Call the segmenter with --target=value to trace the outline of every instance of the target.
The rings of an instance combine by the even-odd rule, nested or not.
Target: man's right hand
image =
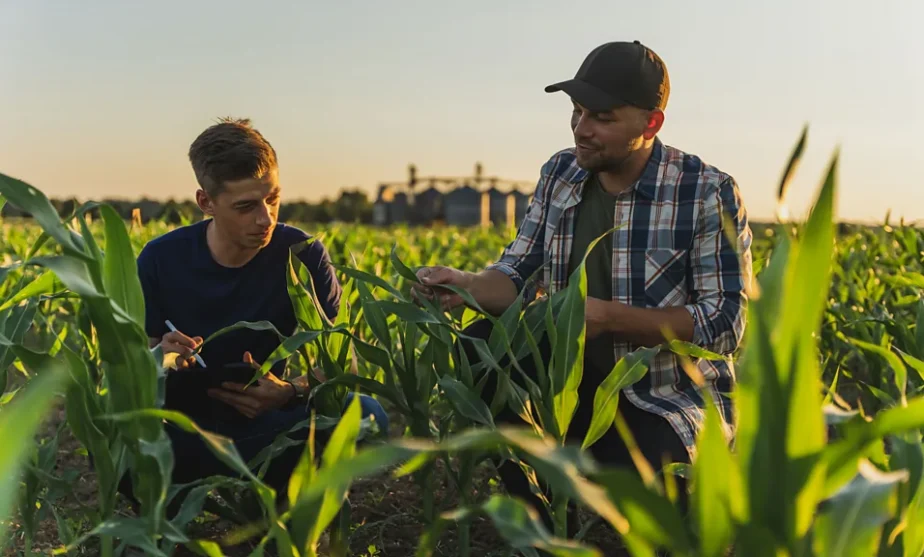
[[[180,332],[168,332],[162,338],[159,344],[165,354],[172,353],[178,354],[175,364],[177,369],[186,369],[192,366],[196,362],[192,352],[203,343],[202,337],[190,337]]]
[[[440,285],[447,285],[469,290],[473,280],[473,275],[457,269],[441,266],[433,266],[419,269],[416,274],[422,284],[412,286],[411,292],[415,300],[426,299],[439,304],[445,310],[450,310],[464,303],[460,296],[448,290],[439,288]]]

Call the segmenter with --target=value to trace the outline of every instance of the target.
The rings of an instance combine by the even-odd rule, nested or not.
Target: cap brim
[[[626,104],[620,100],[585,82],[575,79],[571,79],[547,86],[544,90],[548,93],[562,91],[569,95],[572,99],[589,110],[599,112],[608,111]]]

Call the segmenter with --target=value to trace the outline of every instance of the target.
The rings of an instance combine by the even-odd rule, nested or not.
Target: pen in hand
[[[199,364],[203,368],[207,367],[204,361],[198,353],[193,353],[194,357]],[[168,328],[173,332],[179,332],[175,326],[174,326],[170,320],[166,320],[165,323]]]

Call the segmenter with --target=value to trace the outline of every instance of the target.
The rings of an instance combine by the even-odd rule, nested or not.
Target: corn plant
[[[250,498],[256,505],[229,538],[256,540],[255,555],[269,549],[282,556],[347,555],[351,517],[349,488],[357,479],[381,473],[415,476],[423,525],[417,555],[432,555],[444,529],[457,525],[460,555],[470,555],[472,517],[486,515],[510,547],[524,554],[601,555],[611,550],[566,538],[566,506],[575,501],[617,532],[631,555],[654,555],[659,548],[677,555],[920,555],[924,550],[922,499],[924,400],[924,272],[921,231],[905,223],[864,228],[835,225],[837,158],[831,164],[807,221],[759,228],[746,336],[737,360],[736,437],[730,447],[715,408],[708,406],[693,466],[663,466],[634,454],[637,470],[613,470],[594,462],[587,450],[614,426],[632,443],[617,407],[617,392],[639,380],[658,351],[671,350],[685,360],[720,357],[676,340],[634,352],[620,360],[590,400],[576,400],[583,370],[585,280],[582,266],[575,270],[566,288],[493,316],[460,290],[468,306],[448,313],[410,298],[418,267],[440,263],[475,271],[496,256],[507,240],[495,231],[384,229],[332,226],[322,234],[344,284],[341,312],[332,322],[321,312],[308,272],[293,253],[286,282],[298,325],[262,365],[259,374],[285,360],[291,374],[308,374],[320,367],[327,381],[312,381],[311,399],[317,414],[294,428],[310,428],[301,459],[281,499],[261,478],[268,464],[280,451],[301,445],[282,435],[251,462],[243,462],[230,440],[204,430],[182,414],[162,410],[165,355],[148,349],[133,256],[148,239],[169,229],[164,222],[126,225],[110,206],[88,203],[61,218],[39,190],[0,174],[0,194],[40,226],[15,227],[4,221],[0,235],[0,372],[9,388],[0,401],[0,419],[24,427],[10,428],[8,482],[0,500],[7,514],[16,504],[27,547],[45,513],[53,513],[65,551],[98,538],[104,556],[132,546],[152,555],[170,555],[180,544],[201,554],[222,555],[216,542],[194,539],[188,529],[215,495]],[[71,471],[55,471],[56,442],[65,428],[88,450],[98,478],[98,505],[90,529],[72,533],[55,504],[67,491]],[[527,472],[554,520],[550,530],[523,501],[503,495],[475,499],[472,472],[486,459],[513,461]],[[163,430],[164,421],[198,435],[236,475],[171,486],[172,455]],[[362,444],[376,430],[353,403],[344,411],[345,395],[352,390],[372,394],[405,419],[407,430],[387,443]],[[63,393],[67,421],[39,445],[28,442],[55,391]],[[140,515],[129,518],[115,514],[117,483],[126,473],[134,480]],[[577,402],[594,405],[591,428],[577,443],[568,434]],[[778,195],[782,202],[808,137],[804,131],[782,175]],[[678,512],[674,473],[691,479],[690,516]],[[451,509],[434,495],[439,460],[457,502]],[[493,327],[488,340],[468,338],[464,330],[474,319],[487,319]],[[524,427],[501,426],[495,418],[507,407],[524,419]],[[240,327],[274,330],[270,323],[237,323],[206,340]],[[539,376],[529,379],[517,362],[536,360]],[[482,390],[491,378],[498,380],[496,396],[486,401]],[[471,343],[480,358],[472,363],[460,347],[462,340]],[[542,338],[551,346],[551,360],[544,361],[537,348]],[[183,497],[178,513],[168,518],[165,507]]]

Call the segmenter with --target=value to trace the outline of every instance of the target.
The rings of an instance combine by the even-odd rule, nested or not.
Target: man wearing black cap
[[[562,290],[593,239],[618,226],[597,244],[587,259],[586,347],[579,402],[568,437],[580,444],[591,421],[595,390],[620,359],[635,349],[663,344],[665,327],[680,339],[726,355],[735,351],[743,335],[747,299],[745,289],[751,278],[751,235],[746,212],[735,179],[695,156],[661,143],[657,135],[663,126],[670,87],[666,64],[651,50],[637,42],[604,43],[589,54],[573,78],[547,87],[546,92],[564,91],[572,100],[571,126],[576,146],[555,153],[543,166],[535,194],[517,234],[496,263],[477,274],[444,267],[428,267],[417,272],[423,284],[414,294],[440,300],[445,308],[464,303],[456,296],[434,287],[449,284],[465,288],[483,308],[498,315],[518,300],[532,301],[538,290],[529,280],[537,271],[540,286],[547,294]],[[689,462],[694,455],[696,434],[703,420],[704,397],[710,396],[722,413],[729,439],[732,435],[731,405],[726,395],[733,387],[734,373],[731,362],[699,360],[695,363],[708,388],[698,388],[683,370],[677,357],[664,349],[654,358],[645,377],[621,392],[619,408],[644,456],[657,470],[664,461]],[[613,428],[590,449],[596,459],[608,465],[635,468],[619,433]],[[543,511],[516,466],[506,463],[500,470],[508,489],[534,502]],[[484,320],[471,326],[470,335],[487,338],[492,327]],[[532,357],[520,364],[535,374]],[[477,353],[466,343],[469,359],[477,360]],[[489,381],[484,395],[489,402],[493,394]],[[512,412],[497,420],[520,420]]]

